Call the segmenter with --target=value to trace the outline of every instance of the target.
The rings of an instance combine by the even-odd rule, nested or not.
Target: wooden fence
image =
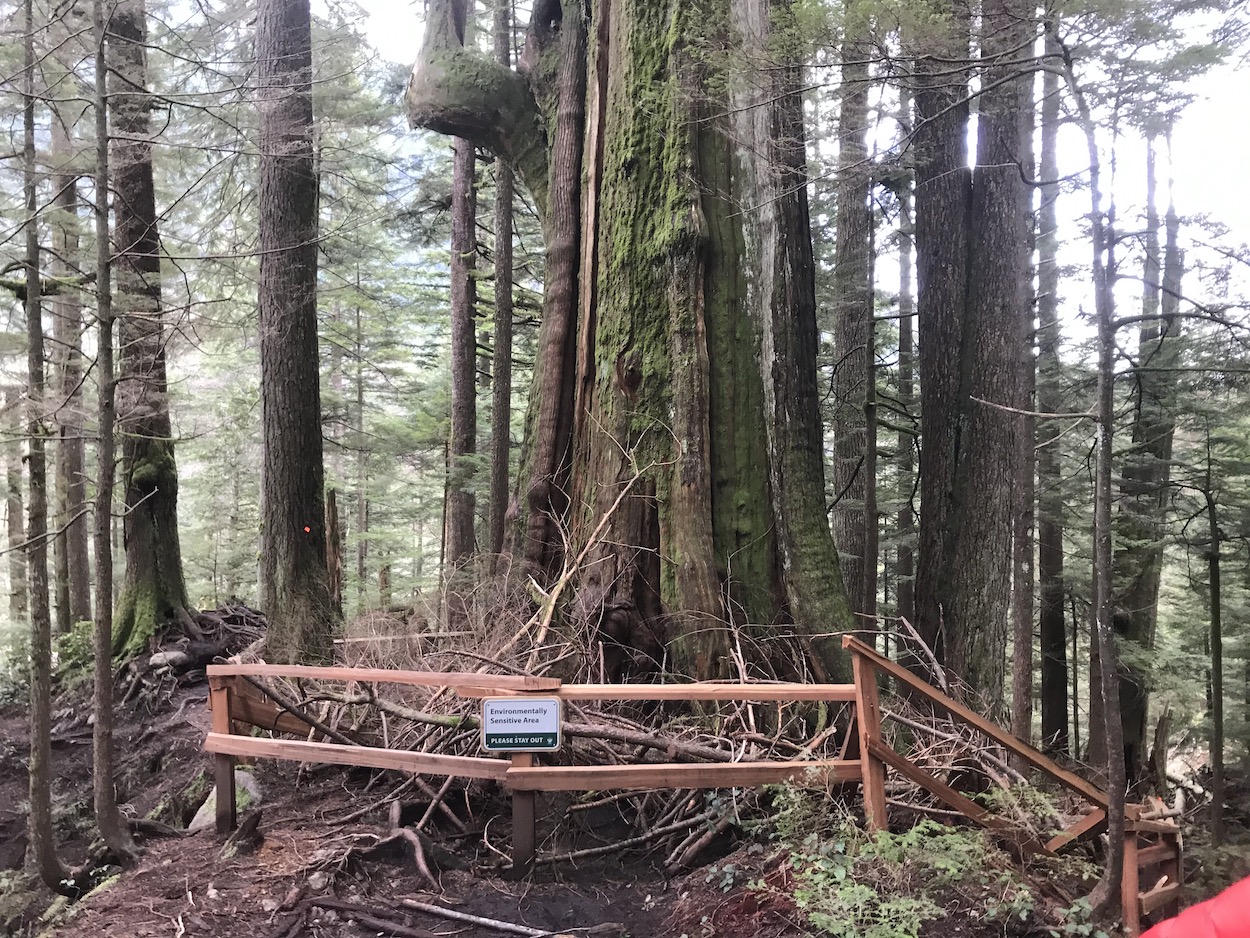
[[[227,664],[208,666],[212,725],[204,746],[215,758],[217,829],[221,835],[235,828],[234,759],[266,758],[391,769],[410,773],[497,780],[512,793],[513,869],[522,873],[532,868],[535,852],[535,792],[667,788],[709,789],[758,786],[806,776],[830,783],[861,783],[869,828],[882,831],[889,825],[884,779],[889,768],[1022,852],[1053,856],[1106,830],[1108,794],[849,635],[842,642],[852,656],[854,684],[746,683],[626,684],[565,684],[553,678],[460,672],[416,672],[362,668]],[[853,704],[854,715],[837,759],[708,763],[685,762],[578,766],[536,764],[533,753],[516,752],[502,758],[443,755],[354,745],[296,708],[265,695],[254,680],[265,677],[385,683],[450,689],[461,697],[539,696],[567,701],[620,700],[704,702],[784,702],[817,701]],[[1046,843],[984,808],[896,751],[883,736],[877,683],[888,676],[962,723],[975,729],[1087,802],[1090,812]],[[1122,902],[1126,932],[1137,935],[1144,915],[1177,908],[1182,881],[1181,829],[1170,821],[1144,818],[1141,804],[1126,808],[1127,841]],[[234,733],[236,722],[306,737],[312,728],[339,742],[263,738]],[[1142,873],[1153,871],[1156,883],[1142,892]]]

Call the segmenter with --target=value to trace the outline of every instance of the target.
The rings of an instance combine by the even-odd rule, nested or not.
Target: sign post
[[[513,767],[529,767],[533,765],[533,752],[557,751],[562,746],[562,708],[560,698],[519,697],[486,698],[482,702],[482,745],[488,752],[509,752]],[[513,878],[522,878],[532,870],[536,851],[536,828],[535,791],[517,791],[512,792],[513,864]]]

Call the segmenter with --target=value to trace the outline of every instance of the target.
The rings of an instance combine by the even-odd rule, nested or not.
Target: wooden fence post
[[[513,836],[512,877],[518,879],[525,877],[533,870],[536,847],[536,831],[535,792],[531,790],[522,791],[514,790],[512,796],[512,828]],[[511,763],[513,768],[529,768],[533,766],[533,754],[526,752],[511,753]]]
[[[1125,934],[1131,938],[1137,938],[1141,931],[1140,908],[1140,894],[1138,844],[1138,834],[1131,822],[1136,819],[1137,812],[1130,807],[1128,811],[1130,823],[1126,824],[1127,829],[1124,834],[1124,851],[1121,886],[1122,918]]]
[[[873,741],[881,742],[881,719],[875,670],[870,662],[852,650],[853,674],[855,683],[860,755],[862,771],[863,796],[868,827],[874,832],[888,830],[888,820],[885,790],[885,772],[884,763],[873,751]]]
[[[234,756],[218,753],[214,757],[216,812],[216,830],[219,835],[225,835],[233,831],[237,825]],[[231,685],[233,678],[210,678],[210,689],[211,727],[213,732],[228,735],[232,733],[232,722],[230,712]]]

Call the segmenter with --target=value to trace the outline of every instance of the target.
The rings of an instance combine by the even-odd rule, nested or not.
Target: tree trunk
[[[1020,211],[1024,219],[1024,236],[1021,246],[1022,283],[1023,293],[1017,316],[1017,345],[1018,363],[1016,407],[1020,412],[1016,418],[1016,481],[1013,487],[1012,629],[1013,633],[1011,728],[1016,738],[1031,742],[1033,718],[1034,658],[1034,530],[1036,499],[1035,410],[1036,378],[1034,320],[1036,293],[1034,286],[1033,252],[1035,235],[1032,186],[1021,186],[1019,191],[1021,200]],[[1019,159],[1028,174],[1034,177],[1036,170],[1033,153],[1034,115],[1033,77],[1031,73],[1021,79]]]
[[[58,402],[58,491],[60,498],[59,525],[65,529],[61,540],[65,562],[65,603],[69,624],[92,620],[92,589],[89,550],[89,516],[87,512],[87,482],[83,425],[82,300],[81,292],[66,286],[52,299],[51,306],[60,395]],[[72,123],[67,108],[55,110],[52,117],[52,156],[57,169],[53,177],[54,194],[53,257],[49,270],[67,279],[78,273],[76,262],[79,251],[79,211],[77,177],[70,168]]]
[[[898,456],[897,472],[899,507],[897,518],[896,599],[897,615],[911,623],[915,622],[915,469],[915,437],[913,433],[900,431],[897,438]],[[898,393],[900,408],[910,414],[914,399],[915,348],[913,334],[915,307],[912,287],[914,235],[911,182],[909,178],[903,183],[900,193],[899,259]],[[906,127],[911,127],[910,94],[907,93],[900,107]]]
[[[1209,745],[1212,772],[1211,793],[1212,800],[1210,825],[1212,844],[1217,847],[1222,845],[1224,838],[1225,790],[1223,670],[1223,655],[1221,569],[1221,531],[1219,526],[1211,462],[1211,442],[1208,428],[1207,441],[1207,462],[1204,494],[1208,521],[1210,541],[1207,554],[1209,575],[1210,599],[1211,732]]]
[[[98,424],[101,433],[97,444],[98,469],[95,511],[96,587],[96,618],[93,629],[93,801],[98,831],[117,860],[132,858],[133,847],[128,828],[119,811],[114,780],[114,713],[112,660],[115,648],[114,613],[111,597],[113,586],[112,512],[115,471],[115,400],[113,328],[114,324],[113,268],[109,224],[109,181],[116,178],[118,238],[144,235],[134,221],[143,203],[121,204],[142,195],[142,180],[127,187],[133,168],[123,163],[114,178],[110,148],[118,145],[110,139],[110,103],[121,114],[129,107],[147,107],[132,97],[109,93],[110,63],[106,56],[106,33],[109,28],[124,30],[117,35],[133,38],[134,22],[128,18],[137,14],[139,28],[143,26],[143,10],[113,9],[111,21],[106,20],[102,0],[95,5],[96,52],[95,97],[96,158],[95,163],[95,262],[98,332],[97,342]],[[133,289],[139,272],[134,259],[123,261],[124,284]],[[144,87],[142,70],[113,72],[140,89]],[[147,155],[147,193],[151,193],[150,149]],[[142,44],[127,49],[142,61]],[[139,140],[137,128],[118,120],[118,127],[127,126]],[[120,150],[128,158],[141,158],[144,154]],[[155,250],[155,229],[145,246]],[[133,67],[135,63],[122,56],[123,63]],[[128,226],[123,235],[122,222]]]
[[[965,159],[966,82],[949,74],[948,62],[965,59],[968,39],[966,14],[953,10],[946,36],[930,36],[925,47],[934,58],[919,59],[916,208],[923,441],[921,453],[921,536],[917,602],[921,633],[992,712],[1002,710],[1011,558],[1011,481],[1015,476],[1015,418],[1001,408],[1016,399],[1024,231],[1020,170],[1019,79],[1010,60],[1021,47],[1027,17],[1010,0],[982,7],[981,65],[985,88],[980,97],[976,169],[970,181]]]
[[[343,584],[343,540],[335,488],[328,488],[326,492],[325,512],[326,520],[326,560],[329,596],[337,616],[342,616]]]
[[[1099,690],[1102,702],[1102,730],[1106,755],[1104,764],[1107,779],[1109,848],[1104,874],[1090,896],[1091,906],[1098,912],[1119,898],[1124,857],[1126,777],[1120,705],[1118,656],[1114,639],[1112,493],[1114,417],[1115,300],[1109,273],[1115,270],[1114,233],[1102,205],[1101,164],[1095,126],[1086,97],[1076,79],[1069,50],[1059,44],[1066,82],[1075,104],[1086,141],[1089,161],[1090,221],[1092,256],[1091,268],[1098,335],[1098,382],[1096,412],[1092,594],[1094,628],[1091,640],[1091,661],[1097,648]],[[1049,23],[1047,33],[1058,43]],[[1091,734],[1095,720],[1091,712]],[[1091,667],[1091,684],[1096,671]]]
[[[117,193],[114,238],[115,245],[120,363],[117,391],[117,418],[122,437],[126,570],[113,628],[114,654],[128,658],[144,651],[158,630],[174,620],[195,635],[184,584],[177,517],[177,476],[168,403],[161,297],[159,237],[153,178],[146,68],[146,15],[143,0],[126,0],[117,6],[109,25],[110,68],[128,90],[112,93],[108,103],[113,126],[111,161],[113,185]]]
[[[259,199],[261,401],[263,434],[262,485],[261,602],[268,616],[267,659],[276,662],[329,660],[332,656],[332,630],[337,618],[329,594],[325,561],[324,474],[322,443],[316,296],[317,258],[317,180],[313,156],[311,18],[308,0],[260,0],[256,36],[261,155]]]
[[[511,443],[512,350],[513,316],[513,218],[514,174],[506,159],[498,158],[495,165],[494,246],[494,344],[492,366],[492,410],[488,538],[492,572],[497,572],[499,559],[504,550],[504,539],[509,503],[509,478]],[[493,34],[495,60],[506,69],[511,66],[512,0],[495,0]]]
[[[5,446],[7,537],[10,621],[16,624],[27,621],[28,609],[27,555],[23,545],[26,539],[24,509],[23,451],[24,447],[22,429],[23,400],[20,390],[11,386],[5,392],[6,428],[9,440]]]
[[[759,70],[771,29],[789,8],[755,0],[635,5],[597,0],[588,6],[546,0],[535,5],[521,74],[463,47],[463,2],[431,2],[425,45],[407,93],[410,118],[418,125],[471,138],[510,161],[544,213],[547,260],[543,321],[524,454],[528,513],[526,556],[549,575],[570,561],[554,531],[563,524],[575,549],[587,548],[570,619],[588,645],[603,640],[612,670],[667,654],[678,668],[705,678],[729,674],[727,618],[750,623],[792,622],[822,677],[844,672],[833,631],[851,626],[825,513],[820,427],[816,393],[814,269],[807,215],[798,64]],[[728,42],[731,35],[749,36],[746,63],[696,53]],[[533,150],[550,143],[550,174],[537,171]]]
[[[357,306],[355,310],[355,372],[354,376],[355,398],[354,417],[357,443],[355,512],[356,516],[356,616],[362,615],[366,608],[369,519],[368,504],[368,452],[364,444],[365,437],[364,414],[364,384],[363,380],[364,358],[361,308]]]
[[[451,419],[449,452],[447,545],[446,560],[450,567],[446,580],[452,593],[459,587],[454,573],[472,557],[475,547],[475,497],[473,487],[473,458],[476,453],[476,340],[475,317],[476,220],[475,151],[471,140],[456,137],[452,187],[451,296]]]
[[[1068,707],[1068,670],[1064,572],[1064,507],[1061,464],[1061,426],[1052,421],[1043,421],[1037,446],[1038,504],[1038,577],[1040,596],[1039,620],[1041,665],[1040,682],[1042,747],[1053,755],[1069,752]],[[1057,145],[1060,122],[1059,77],[1050,70],[1042,75],[1040,182],[1041,203],[1038,221],[1038,411],[1057,414],[1062,408],[1058,292],[1059,286],[1057,200],[1059,195]],[[1047,53],[1054,56],[1058,52],[1048,27],[1046,41]]]
[[[867,495],[869,484],[869,433],[867,409],[875,356],[872,341],[874,308],[870,278],[872,213],[870,204],[871,170],[866,139],[868,118],[869,64],[873,51],[864,15],[848,12],[841,49],[841,103],[838,130],[839,154],[835,252],[833,276],[834,312],[834,441],[833,488],[838,497],[832,512],[833,537],[839,553],[850,609],[857,614],[868,613],[867,578]]]
[[[1183,263],[1178,245],[1179,221],[1172,204],[1167,211],[1165,256],[1160,264],[1155,169],[1155,140],[1151,138],[1147,150],[1147,208],[1142,322],[1138,337],[1138,356],[1134,365],[1132,400],[1134,407],[1132,443],[1122,467],[1117,525],[1123,534],[1114,558],[1116,635],[1119,642],[1145,651],[1153,648],[1163,561],[1165,511],[1169,500],[1176,386],[1181,324],[1177,316]],[[1123,722],[1124,754],[1130,783],[1141,777],[1149,751],[1149,672],[1130,663],[1121,663],[1120,710]],[[1089,760],[1100,763],[1106,756],[1105,739],[1096,731],[1091,731]]]
[[[51,791],[51,612],[49,606],[47,554],[47,501],[45,447],[45,365],[41,299],[40,252],[38,225],[38,177],[35,136],[35,60],[33,0],[26,0],[24,7],[24,65],[22,86],[24,131],[23,162],[25,209],[25,312],[27,324],[27,389],[25,414],[28,439],[29,498],[25,548],[30,602],[30,660],[29,801],[28,835],[32,865],[47,888],[64,893],[67,874],[56,853]]]

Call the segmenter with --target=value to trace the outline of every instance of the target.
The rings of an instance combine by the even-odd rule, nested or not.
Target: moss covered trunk
[[[145,54],[146,30],[143,2],[132,0],[118,7],[110,24],[110,65],[128,91],[116,91],[109,100],[113,129],[111,161],[116,192],[114,241],[116,296],[114,309],[119,325],[120,368],[117,389],[117,420],[122,439],[122,483],[124,494],[125,576],[114,619],[113,648],[116,655],[128,657],[142,652],[159,627],[176,620],[192,630],[183,575],[177,517],[177,474],[169,415],[160,276],[160,253],[149,128]]]
[[[510,78],[485,72],[485,58],[451,43],[454,28],[430,29],[408,96],[414,123],[476,138],[513,162],[545,210],[548,259],[540,358],[527,429],[528,556],[549,574],[569,571],[576,591],[564,621],[571,639],[592,652],[601,641],[608,672],[668,667],[704,678],[737,675],[731,652],[740,639],[748,672],[765,661],[775,626],[797,627],[819,673],[832,676],[842,670],[832,633],[850,623],[823,503],[824,484],[816,394],[814,272],[803,174],[804,150],[797,67],[772,69],[770,31],[787,6],[752,0],[633,4],[617,0],[536,3],[522,73],[534,96],[533,122],[550,155],[549,174],[536,189],[519,135],[500,141],[447,101],[472,102],[482,87],[512,87]],[[455,24],[456,2],[431,5],[432,22]],[[735,45],[745,38],[752,52],[745,62]],[[568,563],[588,546],[576,570]]]

